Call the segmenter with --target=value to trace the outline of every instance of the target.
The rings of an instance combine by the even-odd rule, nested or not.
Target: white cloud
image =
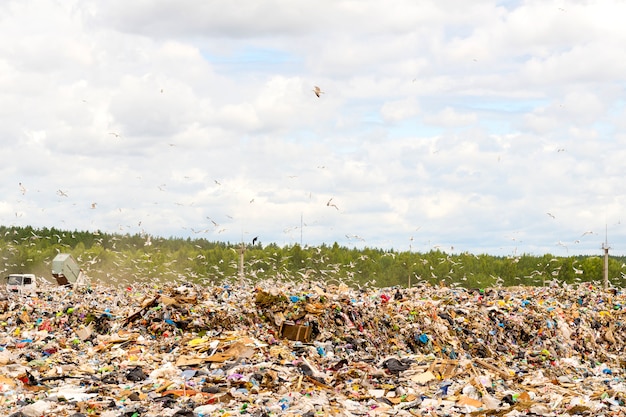
[[[417,116],[420,112],[420,108],[418,102],[413,98],[405,98],[405,99],[386,102],[382,105],[381,112],[382,116],[385,121],[393,122],[402,121]]]
[[[453,127],[466,126],[474,123],[478,120],[476,114],[458,112],[454,109],[450,107],[447,107],[435,114],[426,115],[424,118],[424,122],[444,127]]]

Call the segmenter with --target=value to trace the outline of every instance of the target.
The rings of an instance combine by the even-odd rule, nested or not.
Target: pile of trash
[[[28,296],[10,294],[0,304],[0,414],[13,417],[66,416],[138,417],[143,416],[364,416],[525,416],[622,415],[626,412],[625,293],[615,288],[605,291],[588,284],[579,286],[472,289],[424,285],[412,288],[354,289],[339,284],[267,282],[253,284],[202,286],[193,285],[108,287],[103,286]]]

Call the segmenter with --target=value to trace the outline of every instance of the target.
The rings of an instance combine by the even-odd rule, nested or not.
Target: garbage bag
[[[386,360],[383,362],[383,368],[389,370],[391,373],[398,374],[403,371],[407,370],[410,366],[401,362],[401,361],[395,358],[391,358]]]
[[[126,372],[126,378],[130,381],[137,382],[142,381],[148,378],[148,375],[145,374],[140,366],[137,366],[133,368]]]

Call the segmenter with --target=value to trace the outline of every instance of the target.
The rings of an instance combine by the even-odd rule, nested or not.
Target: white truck
[[[13,293],[33,293],[37,291],[37,277],[33,274],[27,274],[17,273],[15,274],[11,274],[6,277],[6,288],[8,292]]]
[[[52,260],[52,275],[56,280],[58,285],[62,287],[77,287],[86,284],[87,279],[81,268],[70,254],[60,253]],[[50,289],[50,283],[44,279],[36,277],[34,274],[22,273],[14,273],[6,277],[6,288],[9,293],[31,293],[44,292]]]

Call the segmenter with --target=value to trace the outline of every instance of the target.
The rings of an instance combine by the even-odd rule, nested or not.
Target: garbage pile
[[[143,416],[364,416],[603,416],[622,415],[626,412],[625,293],[615,288],[607,292],[589,285],[554,287],[527,287],[476,289],[423,285],[414,288],[352,289],[346,286],[315,283],[260,282],[255,284],[202,287],[193,285],[108,287],[102,286],[28,296],[11,294],[0,303],[0,414],[13,417],[66,416],[138,417]]]

